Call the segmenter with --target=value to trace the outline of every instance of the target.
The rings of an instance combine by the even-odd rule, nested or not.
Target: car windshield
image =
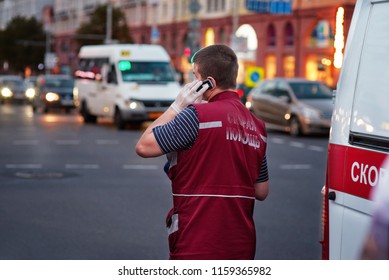
[[[123,81],[126,82],[168,82],[175,81],[175,77],[170,63],[166,62],[137,62],[123,61],[119,61],[118,65],[121,72]]]
[[[45,86],[47,87],[64,88],[73,87],[74,85],[74,80],[70,79],[62,79],[58,78],[52,79],[53,78],[48,78],[46,79],[45,80]]]
[[[16,88],[21,86],[22,80],[12,79],[4,79],[1,83],[4,85],[2,86],[7,86],[12,88]]]
[[[330,88],[325,85],[321,83],[300,82],[296,83],[290,83],[290,85],[295,94],[298,99],[331,99],[332,97],[332,92]]]

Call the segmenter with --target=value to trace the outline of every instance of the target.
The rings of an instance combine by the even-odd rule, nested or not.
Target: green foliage
[[[88,45],[103,44],[105,39],[106,31],[107,5],[99,5],[95,10],[91,16],[89,21],[85,23],[80,26],[76,33],[76,40],[79,46]],[[116,40],[120,43],[133,43],[129,33],[129,30],[124,13],[120,9],[113,7],[112,10],[112,40]]]
[[[0,63],[8,62],[10,72],[19,73],[23,73],[26,66],[30,66],[33,70],[37,69],[38,65],[44,61],[45,45],[45,34],[41,24],[34,18],[15,17],[15,18],[11,20],[4,30],[0,30]]]

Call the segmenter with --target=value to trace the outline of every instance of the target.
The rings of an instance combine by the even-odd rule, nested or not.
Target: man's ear
[[[212,83],[214,87],[213,88],[214,90],[217,86],[217,84],[214,78],[210,76],[208,76],[207,79],[211,80]]]

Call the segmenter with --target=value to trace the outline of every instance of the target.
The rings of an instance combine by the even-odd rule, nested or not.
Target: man
[[[174,102],[164,114],[150,125],[143,134],[136,146],[136,152],[143,157],[155,157],[167,153],[170,164],[168,175],[172,182],[173,200],[173,208],[168,215],[167,222],[169,237],[170,259],[253,259],[255,255],[256,237],[253,213],[255,199],[263,200],[267,197],[269,188],[266,159],[266,132],[264,123],[256,118],[243,106],[235,90],[238,67],[237,57],[231,49],[224,45],[212,45],[198,51],[192,59],[194,73],[196,80],[184,86]],[[206,78],[213,84],[211,89],[207,84],[198,90]],[[197,103],[200,98],[208,102]]]

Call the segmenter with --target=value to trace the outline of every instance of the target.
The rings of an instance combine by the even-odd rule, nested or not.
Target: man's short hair
[[[222,44],[214,44],[201,49],[193,55],[192,62],[198,64],[198,71],[202,78],[204,79],[209,76],[213,77],[216,81],[217,85],[220,89],[236,89],[236,82],[238,71],[238,62],[237,57],[233,50],[227,46]]]

